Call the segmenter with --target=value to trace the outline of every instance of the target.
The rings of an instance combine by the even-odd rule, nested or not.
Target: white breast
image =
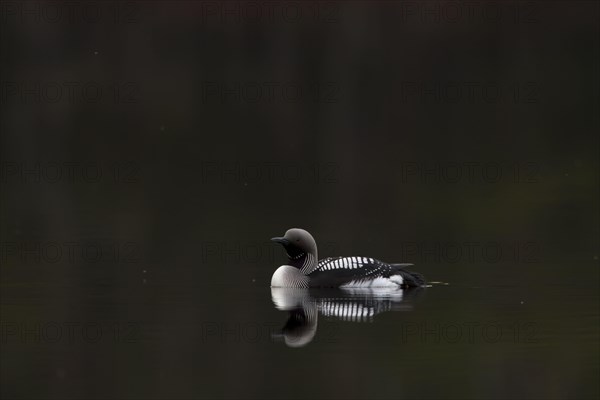
[[[271,287],[286,287],[297,288],[308,287],[308,277],[301,273],[297,268],[287,265],[283,265],[276,270],[272,277],[271,283]]]

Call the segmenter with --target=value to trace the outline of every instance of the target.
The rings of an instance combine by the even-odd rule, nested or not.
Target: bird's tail
[[[410,263],[403,263],[401,264],[391,264],[394,268],[395,266],[402,276],[404,281],[404,285],[411,287],[422,287],[426,285],[426,281],[423,275],[419,273],[406,270],[405,268],[409,267],[414,265]]]

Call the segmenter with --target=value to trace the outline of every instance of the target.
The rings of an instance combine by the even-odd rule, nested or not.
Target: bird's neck
[[[304,275],[308,275],[316,269],[318,264],[318,260],[316,252],[314,253],[300,253],[293,256],[288,254],[289,260],[289,265],[290,265],[300,270]]]

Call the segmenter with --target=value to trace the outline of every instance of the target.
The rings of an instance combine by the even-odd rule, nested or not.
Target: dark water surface
[[[85,2],[87,15],[79,2],[1,1],[0,8],[0,394],[3,399],[287,398],[412,399],[594,399],[600,397],[599,336],[599,69],[598,1],[489,2],[404,1],[368,2],[286,2],[266,19],[252,20],[254,2],[170,1]],[[430,281],[430,287],[401,293],[322,291],[282,293],[269,289],[271,274],[286,260],[281,248],[268,241],[293,227],[308,229],[318,242],[319,256],[366,256],[392,263],[410,263]],[[292,18],[297,4],[307,7],[299,20]]]
[[[191,281],[165,284],[153,270],[139,273],[139,279],[122,286],[86,282],[81,286],[63,285],[49,293],[44,289],[50,284],[3,286],[3,320],[3,332],[3,390],[8,397],[43,398],[117,397],[122,398],[183,398],[206,397],[244,398],[251,397],[284,398],[326,397],[331,398],[592,398],[598,396],[598,317],[596,284],[590,280],[570,280],[543,272],[552,266],[538,265],[540,279],[525,286],[506,276],[492,285],[476,286],[471,282],[432,283],[431,287],[397,292],[357,292],[325,290],[272,293],[264,279],[226,284],[209,284]],[[83,292],[76,303],[72,303],[72,290]],[[317,309],[319,314],[314,323],[305,319]]]

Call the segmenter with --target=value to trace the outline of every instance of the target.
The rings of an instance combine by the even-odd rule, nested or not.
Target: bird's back
[[[334,257],[320,260],[316,269],[310,275],[310,287],[328,287],[357,286],[369,287],[382,286],[421,286],[425,284],[423,277],[419,274],[407,271],[403,268],[413,264],[390,264],[368,257]]]

